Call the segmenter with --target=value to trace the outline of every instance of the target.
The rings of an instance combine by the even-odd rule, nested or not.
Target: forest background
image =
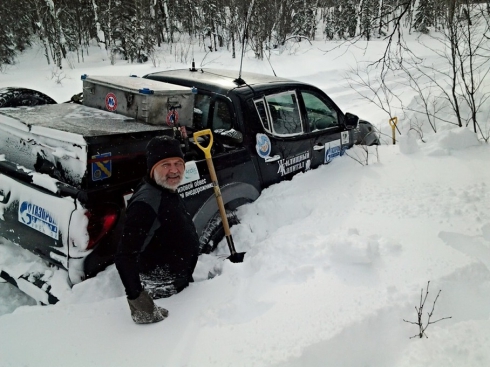
[[[263,59],[268,51],[285,45],[288,40],[308,42],[321,35],[327,40],[367,40],[396,35],[402,25],[410,31],[428,33],[431,29],[439,30],[460,24],[474,15],[469,10],[474,3],[486,3],[486,10],[490,13],[490,1],[444,0],[255,0],[248,2],[241,0],[18,0],[14,1],[0,0],[0,70],[14,63],[17,55],[37,41],[42,42],[47,63],[53,63],[62,69],[62,60],[82,62],[91,44],[97,42],[108,51],[112,64],[118,56],[131,62],[145,62],[155,57],[155,50],[165,44],[180,45],[177,53],[188,54],[192,44],[197,41],[205,51],[213,52],[226,47],[234,57],[245,37],[248,45],[259,59]]]
[[[17,55],[34,44],[40,45],[48,65],[52,65],[52,78],[61,84],[63,67],[73,69],[87,57],[91,46],[98,45],[107,54],[107,61],[113,65],[118,61],[150,63],[158,69],[169,55],[174,55],[175,61],[189,65],[194,58],[194,53],[205,54],[197,62],[199,67],[205,67],[215,52],[230,52],[232,58],[240,58],[240,52],[252,53],[257,59],[270,61],[271,53],[294,52],[294,45],[325,39],[325,53],[347,44],[363,47],[376,40],[386,41],[386,50],[381,58],[352,71],[350,78],[351,87],[364,97],[371,101],[392,118],[395,106],[406,111],[421,114],[433,131],[437,132],[439,123],[470,127],[487,143],[490,139],[490,124],[486,116],[481,116],[482,107],[490,97],[490,93],[485,87],[485,80],[490,71],[490,0],[252,0],[248,2],[237,0],[21,0],[14,1],[0,0],[0,73],[5,73],[16,60]],[[385,82],[388,78],[403,74],[403,84],[419,95],[416,108],[402,105],[400,95]],[[430,41],[421,45],[445,61],[444,65],[433,65],[430,58],[421,59],[404,39],[418,35],[429,36]],[[423,140],[423,129],[416,120],[411,128]],[[376,68],[377,76],[373,80],[371,68]],[[443,116],[455,116],[449,120]]]

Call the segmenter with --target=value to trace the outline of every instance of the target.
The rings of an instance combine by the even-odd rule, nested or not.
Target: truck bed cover
[[[8,108],[0,109],[0,123],[26,131],[36,130],[41,133],[45,129],[49,129],[56,130],[56,134],[64,132],[88,137],[146,131],[154,131],[161,130],[162,126],[151,125],[138,122],[133,118],[85,106],[71,103],[33,107],[13,108]]]

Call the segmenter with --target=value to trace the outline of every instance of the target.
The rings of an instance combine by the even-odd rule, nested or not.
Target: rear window
[[[262,124],[265,130],[269,132],[272,132],[270,127],[269,120],[266,109],[265,102],[263,99],[254,101],[255,102],[255,106]]]

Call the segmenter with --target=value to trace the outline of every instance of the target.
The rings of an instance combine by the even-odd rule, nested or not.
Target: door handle
[[[313,148],[315,151],[319,151],[325,149],[325,145],[314,145]]]
[[[277,161],[281,159],[281,156],[279,155],[275,155],[272,157],[265,158],[265,162],[268,163],[276,162]]]
[[[1,204],[5,204],[9,201],[10,197],[10,192],[6,195],[3,194],[3,192],[0,192],[0,202]]]

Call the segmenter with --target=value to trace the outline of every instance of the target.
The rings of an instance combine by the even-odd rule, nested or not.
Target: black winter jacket
[[[165,282],[172,282],[176,284],[176,288],[180,290],[192,280],[192,274],[196,265],[199,251],[199,240],[191,216],[186,210],[184,203],[179,194],[159,186],[152,180],[147,177],[140,183],[128,204],[123,233],[115,259],[117,269],[119,273],[129,299],[137,298],[142,290],[140,278],[140,273],[150,276],[166,276]]]

